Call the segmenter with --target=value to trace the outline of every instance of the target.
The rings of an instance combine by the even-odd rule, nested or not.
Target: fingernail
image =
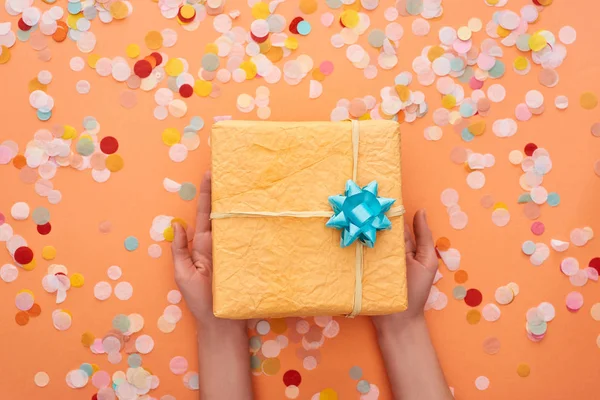
[[[427,214],[425,209],[422,209],[423,216],[426,220],[427,218]]]
[[[179,225],[180,224],[177,223],[173,224],[173,230],[175,234],[177,234],[179,229]]]

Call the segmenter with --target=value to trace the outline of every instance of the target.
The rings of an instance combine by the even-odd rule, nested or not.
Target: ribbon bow
[[[344,195],[329,196],[328,200],[333,209],[334,214],[328,221],[325,226],[342,230],[341,237],[341,248],[351,245],[354,241],[358,240],[368,247],[372,248],[375,244],[377,231],[391,229],[391,222],[385,214],[391,207],[394,203],[395,199],[380,197],[377,195],[378,191],[378,185],[377,181],[373,181],[361,189],[353,180],[347,180]]]

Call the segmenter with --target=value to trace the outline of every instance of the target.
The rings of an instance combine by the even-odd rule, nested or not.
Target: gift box
[[[340,315],[380,315],[406,310],[407,297],[401,177],[401,150],[399,126],[395,121],[367,121],[333,122],[277,122],[221,121],[213,126],[211,136],[212,168],[213,306],[216,317],[238,319],[297,316]]]

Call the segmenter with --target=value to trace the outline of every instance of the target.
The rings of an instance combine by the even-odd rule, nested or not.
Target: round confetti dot
[[[531,226],[531,230],[533,234],[538,235],[538,236],[543,234],[545,230],[545,226],[544,225],[542,222],[534,222]]]
[[[107,282],[102,281],[97,283],[94,288],[94,296],[99,300],[105,300],[109,298],[112,292],[112,288],[110,284]]]
[[[49,375],[45,372],[39,372],[35,374],[34,379],[34,383],[39,387],[45,387],[49,384],[50,380],[50,379]]]
[[[196,195],[196,188],[194,184],[190,183],[182,183],[181,187],[178,192],[179,195],[181,199],[186,201],[190,201],[194,199]]]
[[[23,246],[18,248],[17,248],[13,256],[16,262],[22,265],[29,264],[33,259],[33,252],[29,247]]]
[[[355,380],[359,380],[362,378],[363,374],[362,368],[361,368],[358,366],[354,366],[350,369],[349,374],[351,379]]]
[[[103,138],[100,142],[100,148],[103,153],[109,155],[115,153],[118,149],[119,145],[117,139],[113,137],[109,136]]]
[[[480,291],[476,289],[469,289],[464,299],[465,303],[469,306],[472,307],[476,307],[481,304],[482,300],[482,295]]]
[[[42,250],[42,258],[45,260],[53,260],[56,256],[57,251],[56,251],[55,247],[51,246],[45,246]]]
[[[581,293],[577,292],[573,291],[575,292],[570,292],[566,297],[566,305],[568,310],[574,312],[578,311],[583,305],[584,301],[583,295]]]
[[[490,382],[488,378],[484,376],[478,376],[475,381],[475,385],[477,389],[482,391],[488,389]]]
[[[30,209],[28,204],[24,202],[16,202],[11,208],[11,216],[16,220],[24,220],[28,218],[29,217]]]
[[[119,300],[123,300],[123,301],[127,300],[131,298],[133,294],[133,289],[132,285],[128,282],[123,281],[125,282],[119,282],[115,287],[114,291],[115,295]]]
[[[289,370],[284,373],[283,378],[283,383],[287,386],[293,385],[297,387],[298,386],[299,386],[302,381],[302,380],[301,376],[299,372],[295,370]]]
[[[521,377],[528,377],[530,374],[530,367],[529,365],[525,363],[522,363],[517,366],[517,374]]]
[[[182,375],[186,373],[188,368],[188,362],[184,357],[180,356],[175,356],[177,357],[174,357],[170,360],[169,367],[172,373],[176,375]]]
[[[598,100],[596,96],[593,92],[584,92],[580,97],[580,103],[581,107],[587,110],[591,110],[595,108],[598,104]]]
[[[130,236],[125,239],[124,244],[126,250],[131,251],[135,251],[139,246],[139,242],[137,238],[133,236]]]
[[[467,313],[466,317],[467,321],[469,324],[474,325],[480,322],[481,317],[481,313],[477,310],[475,309],[473,310],[469,310]]]
[[[495,337],[491,337],[486,339],[485,339],[483,343],[483,349],[486,354],[491,355],[497,354],[500,350],[501,344],[499,339]]]

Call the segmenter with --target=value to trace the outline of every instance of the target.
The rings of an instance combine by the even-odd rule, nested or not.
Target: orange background
[[[585,111],[577,104],[583,91],[600,92],[597,18],[600,7],[596,2],[556,1],[530,30],[547,29],[557,34],[562,25],[573,25],[579,34],[576,43],[569,46],[566,62],[557,69],[562,79],[553,90],[537,84],[537,64],[527,76],[516,76],[511,67],[518,50],[504,48],[507,74],[497,82],[508,88],[505,102],[492,105],[486,133],[467,145],[447,126],[440,142],[425,142],[422,130],[431,124],[431,112],[442,103],[434,86],[425,89],[414,80],[411,89],[424,91],[431,111],[427,116],[403,128],[403,173],[405,204],[410,216],[418,207],[426,207],[435,237],[447,236],[462,255],[461,267],[470,273],[466,286],[481,289],[485,303],[492,302],[495,289],[514,280],[522,290],[511,305],[503,306],[500,321],[468,325],[465,317],[468,306],[451,298],[453,275],[442,265],[443,278],[436,286],[450,297],[446,310],[427,312],[430,329],[447,379],[459,399],[529,398],[534,399],[597,399],[600,353],[595,343],[600,327],[589,315],[590,306],[600,300],[597,283],[591,281],[583,288],[574,288],[558,268],[561,258],[574,255],[583,267],[600,252],[597,237],[582,248],[571,247],[566,254],[554,253],[541,267],[533,267],[520,249],[523,240],[550,242],[551,237],[566,240],[571,229],[589,226],[600,233],[598,202],[600,179],[593,173],[593,164],[600,156],[600,140],[589,134],[591,124],[600,121],[599,110]],[[197,183],[209,164],[208,136],[212,116],[232,114],[235,119],[256,119],[256,113],[242,114],[234,106],[239,93],[253,94],[261,80],[224,84],[221,98],[187,98],[188,114],[182,119],[155,120],[153,93],[138,92],[138,105],[130,111],[120,106],[118,98],[126,85],[99,76],[87,66],[79,74],[69,69],[69,58],[81,54],[70,40],[61,43],[50,42],[52,61],[41,63],[29,43],[18,42],[12,49],[12,61],[0,67],[0,140],[17,140],[22,152],[36,130],[56,124],[71,124],[80,131],[84,116],[94,116],[101,125],[100,137],[111,135],[118,139],[126,167],[101,185],[93,181],[90,172],[61,168],[52,182],[64,195],[61,203],[53,206],[20,181],[13,165],[0,166],[0,210],[35,251],[39,267],[31,272],[21,270],[17,282],[0,284],[0,353],[2,357],[0,397],[10,399],[50,398],[71,399],[90,398],[95,391],[92,385],[76,391],[65,386],[65,374],[85,362],[96,363],[111,373],[127,367],[125,359],[117,368],[80,345],[80,335],[88,330],[101,337],[110,329],[112,318],[119,313],[142,313],[146,322],[143,332],[155,338],[155,351],[143,357],[144,365],[161,379],[160,387],[150,394],[157,398],[168,393],[180,399],[197,399],[167,367],[172,356],[184,355],[195,370],[195,336],[192,318],[187,312],[172,334],[162,334],[155,324],[167,304],[166,293],[175,288],[168,246],[163,242],[163,257],[152,260],[145,251],[152,242],[148,234],[152,219],[158,214],[175,215],[192,221],[195,205],[162,188],[163,178]],[[308,99],[308,77],[293,88],[282,81],[271,86],[272,120],[327,120],[338,99],[373,95],[379,100],[379,89],[393,84],[394,75],[411,68],[411,63],[425,45],[438,44],[437,33],[441,26],[461,26],[474,16],[486,23],[497,9],[486,6],[482,0],[445,0],[443,17],[434,21],[428,37],[414,37],[409,26],[414,17],[398,17],[406,32],[399,46],[399,65],[370,81],[345,58],[345,49],[333,49],[328,40],[338,27],[324,28],[318,19],[328,9],[322,1],[316,13],[307,17],[314,29],[308,37],[301,37],[296,55],[309,54],[317,64],[329,58],[337,69],[323,82],[324,94],[316,100]],[[381,399],[391,399],[370,319],[340,320],[341,335],[324,343],[322,361],[314,371],[305,371],[294,354],[296,344],[282,351],[282,368],[278,376],[254,378],[258,399],[282,399],[285,388],[280,378],[287,369],[298,369],[303,376],[299,398],[306,399],[327,387],[334,388],[343,400],[360,397],[347,371],[355,364],[364,368],[364,378],[382,388]],[[131,17],[105,25],[96,20],[91,24],[98,41],[94,53],[107,57],[124,56],[127,43],[138,43],[145,54],[143,37],[149,30],[176,29],[180,37],[175,47],[163,50],[171,57],[187,58],[192,74],[199,70],[202,47],[217,37],[209,16],[196,32],[184,32],[175,21],[163,19],[153,1],[136,1]],[[508,163],[508,152],[532,142],[548,150],[555,168],[544,178],[544,186],[561,194],[561,205],[554,209],[544,204],[540,220],[546,225],[546,234],[536,239],[516,200],[521,191],[518,181],[521,171]],[[59,253],[54,261],[86,276],[83,288],[69,290],[66,302],[58,307],[40,285],[48,263],[41,258],[42,246],[54,245]],[[208,125],[200,132],[202,144],[182,165],[171,162],[160,134],[168,126],[183,130],[193,115],[201,115]],[[531,88],[539,90],[546,96],[546,113],[520,125],[516,136],[499,140],[490,130],[494,119],[514,117],[514,108]],[[496,166],[485,171],[487,184],[477,192],[467,187],[465,169],[450,162],[449,153],[456,145],[496,155]],[[47,91],[57,102],[50,122],[39,122],[28,102],[27,83],[45,68],[55,76]],[[113,297],[102,303],[93,297],[93,284],[106,279],[106,269],[113,264],[123,267],[123,279],[134,284],[134,296],[124,303]],[[543,301],[550,301],[558,311],[541,343],[528,341],[525,331],[525,312]],[[49,236],[39,236],[31,219],[19,222],[9,217],[11,205],[24,200],[33,208],[42,205],[50,208],[53,230]],[[22,328],[14,323],[14,295],[23,287],[34,291],[43,314]],[[439,196],[448,186],[460,191],[460,206],[469,216],[469,225],[462,231],[452,230]],[[503,229],[491,224],[491,211],[478,204],[484,193],[508,204],[513,220]],[[73,326],[62,333],[52,327],[51,311],[63,307],[73,313]],[[577,289],[585,296],[585,304],[578,313],[569,313],[563,304],[567,292]],[[243,11],[234,24],[248,28],[252,19],[246,1],[230,1],[226,7]],[[482,341],[492,335],[502,341],[500,353],[491,357],[482,352]],[[299,13],[297,0],[281,4],[277,11],[290,20]],[[36,371],[47,371],[52,381],[43,390],[32,383]],[[371,27],[384,28],[383,10],[388,6],[380,5],[371,15]],[[123,240],[131,234],[139,238],[141,248],[131,253],[124,249]],[[571,104],[566,111],[558,111],[553,105],[555,95],[568,95]],[[92,86],[89,95],[76,94],[75,82],[87,78]],[[490,377],[490,388],[480,393],[473,384],[478,375]],[[515,370],[520,362],[531,364],[530,377],[520,379]],[[98,233],[98,223],[110,219],[114,228],[108,236]],[[517,11],[529,1],[511,0],[506,8]],[[7,251],[0,254],[0,265],[12,261]],[[18,21],[1,10],[0,20]],[[475,35],[478,44],[488,36],[482,31]],[[359,41],[367,48],[365,33]]]

